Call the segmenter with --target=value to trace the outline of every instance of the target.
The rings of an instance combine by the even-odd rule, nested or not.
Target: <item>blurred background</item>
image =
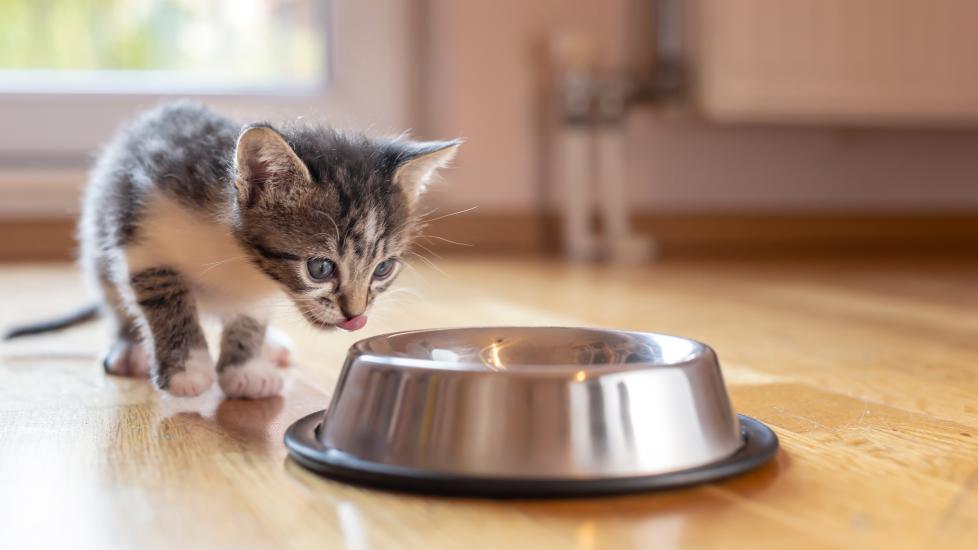
[[[543,0],[532,1],[349,0],[0,0],[0,260],[70,258],[76,202],[93,154],[118,125],[141,110],[171,98],[194,97],[247,121],[307,118],[381,135],[409,130],[418,138],[465,138],[457,164],[427,198],[441,241],[430,243],[440,253],[554,255],[583,260],[633,262],[684,256],[753,256],[970,254],[978,239],[978,4],[953,0]]]
[[[409,132],[418,139],[464,138],[457,162],[423,199],[429,226],[397,287],[378,300],[364,331],[323,334],[281,300],[268,303],[274,322],[298,342],[284,400],[222,401],[216,388],[199,400],[163,399],[144,381],[104,375],[100,359],[112,334],[99,324],[0,345],[0,548],[173,547],[289,547],[310,544],[359,548],[399,546],[493,548],[675,548],[976,548],[978,522],[978,0],[0,0],[0,329],[62,315],[86,301],[81,278],[71,263],[78,202],[94,153],[120,124],[159,102],[190,97],[246,121],[314,120],[380,135]],[[685,335],[717,349],[734,408],[775,428],[785,449],[771,465],[740,479],[672,494],[576,502],[491,502],[384,495],[316,480],[283,456],[282,431],[294,418],[325,406],[352,342],[389,331],[471,326],[594,326]],[[647,410],[622,383],[607,402],[578,371],[570,402],[603,405],[607,414]],[[512,395],[520,409],[548,415],[549,391]],[[618,438],[595,417],[576,434]],[[457,386],[420,383],[419,400]],[[433,404],[427,426],[455,426]],[[692,399],[705,410],[718,406],[686,391],[668,399]],[[216,324],[204,323],[212,347],[220,341]],[[570,343],[575,353],[594,357],[594,347]]]

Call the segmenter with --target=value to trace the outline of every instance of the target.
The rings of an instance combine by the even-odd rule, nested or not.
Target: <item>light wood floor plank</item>
[[[223,401],[216,389],[199,398],[178,401],[153,391],[145,381],[106,377],[95,360],[106,340],[98,324],[59,334],[3,344],[0,348],[0,546],[96,548],[529,548],[978,548],[978,263],[901,261],[687,262],[640,267],[570,266],[553,261],[472,259],[438,261],[440,272],[422,262],[391,298],[377,308],[366,331],[353,335],[317,333],[284,308],[275,315],[300,346],[284,397],[257,402]],[[287,459],[280,437],[291,421],[325,406],[349,344],[369,334],[425,327],[494,324],[572,324],[667,332],[700,339],[718,350],[736,409],[770,424],[780,436],[784,449],[771,465],[736,479],[678,491],[612,498],[554,501],[490,501],[393,494],[345,485],[311,474]],[[62,312],[85,301],[83,286],[69,265],[0,266],[0,326]]]

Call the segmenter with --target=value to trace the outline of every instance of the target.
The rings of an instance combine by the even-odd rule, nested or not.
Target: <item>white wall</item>
[[[565,27],[590,29],[605,45],[600,57],[607,66],[620,62],[624,0],[593,2],[586,0],[335,0],[334,5],[334,83],[326,98],[313,105],[217,100],[217,105],[248,116],[278,119],[299,114],[327,119],[341,126],[396,132],[413,127],[426,138],[466,137],[456,168],[447,174],[448,184],[434,188],[432,202],[446,209],[478,206],[483,211],[530,210],[542,200],[539,108],[545,88],[541,71],[545,37],[552,30]],[[717,127],[692,120],[674,120],[643,108],[629,121],[631,163],[628,169],[631,199],[640,208],[711,209],[838,208],[978,208],[978,131],[846,131],[826,129]],[[117,125],[119,116],[158,100],[115,98],[111,109],[102,112],[89,101],[55,102],[35,116],[26,108],[20,121],[5,118],[3,126],[14,144],[45,143],[87,153]],[[74,207],[84,168],[52,172],[0,174],[0,215],[64,214]],[[58,129],[58,121],[80,122],[91,130],[82,141]],[[416,102],[419,81],[424,93],[420,118]],[[419,42],[423,48],[423,66],[412,54]],[[427,19],[418,29],[412,26],[420,16]],[[0,149],[0,154],[16,154],[15,150]]]
[[[674,120],[646,107],[635,112],[629,122],[630,152],[629,183],[634,203],[644,208],[692,210],[772,210],[776,209],[887,210],[975,209],[978,205],[978,130],[875,130],[718,126],[695,120]]]
[[[978,208],[978,131],[846,130],[801,128],[723,127],[687,119],[676,120],[642,108],[629,120],[630,152],[629,180],[631,200],[640,208],[751,210],[790,208],[873,209]],[[587,28],[606,41],[604,61],[614,64],[616,37],[621,37],[623,0],[593,3],[586,0],[478,1],[429,0],[431,17],[428,42],[427,119],[421,126],[429,136],[462,136],[468,139],[445,186],[435,190],[433,200],[447,209],[478,205],[482,211],[531,209],[541,197],[537,108],[542,90],[539,63],[542,43],[548,31],[563,26]]]
[[[461,136],[466,139],[455,167],[447,176],[449,184],[433,189],[433,202],[460,207],[477,205],[484,210],[530,207],[538,195],[540,146],[538,112],[543,76],[540,72],[547,33],[561,27],[590,28],[603,35],[614,32],[616,12],[606,10],[608,3],[583,0],[508,0],[486,1],[427,0],[430,19],[428,25],[427,118],[422,125],[425,135],[435,137]]]

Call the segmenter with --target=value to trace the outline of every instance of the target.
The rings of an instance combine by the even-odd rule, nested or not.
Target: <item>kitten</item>
[[[266,124],[241,125],[205,107],[189,103],[175,103],[148,112],[114,137],[97,161],[85,194],[79,228],[81,267],[98,293],[100,304],[61,319],[11,331],[10,337],[62,328],[101,314],[110,321],[114,340],[103,361],[107,373],[135,375],[151,373],[156,386],[180,397],[202,394],[216,380],[230,398],[261,398],[279,393],[283,382],[274,364],[287,361],[287,350],[268,339],[267,322],[272,303],[284,293],[314,327],[356,330],[365,325],[367,307],[390,286],[401,269],[401,260],[417,228],[417,199],[435,172],[453,159],[460,141],[414,142],[401,139],[376,140],[323,127],[276,127]],[[217,363],[209,355],[199,319],[201,312],[215,313],[224,323]]]

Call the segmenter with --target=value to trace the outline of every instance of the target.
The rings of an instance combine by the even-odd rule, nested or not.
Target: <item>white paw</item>
[[[291,362],[291,355],[294,348],[293,343],[286,333],[270,325],[266,330],[265,340],[262,347],[262,355],[272,364],[281,368],[288,367]]]
[[[118,340],[112,347],[103,360],[103,367],[108,374],[137,377],[147,377],[150,372],[149,357],[141,343]]]
[[[184,366],[184,370],[171,375],[166,389],[170,394],[180,397],[193,397],[201,394],[209,388],[214,382],[214,364],[207,350],[192,350]]]
[[[248,361],[242,365],[226,367],[219,377],[219,385],[228,398],[258,399],[273,396],[279,394],[283,385],[283,378],[276,370],[276,366],[263,356],[259,356]]]

